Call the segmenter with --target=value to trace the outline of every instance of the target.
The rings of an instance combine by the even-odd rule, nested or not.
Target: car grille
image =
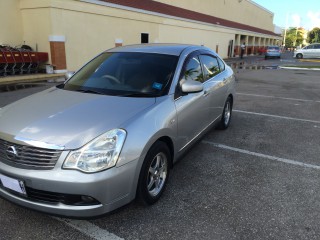
[[[29,169],[37,169],[46,170],[53,169],[60,156],[62,151],[34,147],[22,145],[17,144],[8,142],[0,139],[0,161],[12,166]],[[7,151],[10,150],[12,153],[14,148],[17,154],[13,154]]]

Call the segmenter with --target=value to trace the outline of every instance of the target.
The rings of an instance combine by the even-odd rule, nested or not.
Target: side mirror
[[[183,79],[181,84],[181,88],[183,93],[195,93],[203,91],[203,84],[200,82],[192,80],[185,80]]]
[[[67,80],[73,76],[75,72],[73,71],[69,71],[71,72],[67,72],[65,75],[65,80]]]

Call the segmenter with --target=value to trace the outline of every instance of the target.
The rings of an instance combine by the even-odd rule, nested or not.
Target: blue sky
[[[255,2],[269,10],[274,13],[274,24],[281,27],[303,27],[309,30],[315,27],[320,27],[320,0],[303,0],[305,1],[299,0],[252,0]],[[288,16],[287,26],[286,24],[286,16]]]

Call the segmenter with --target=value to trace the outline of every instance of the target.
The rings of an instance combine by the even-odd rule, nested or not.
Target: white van
[[[320,43],[313,43],[308,46],[304,47],[305,48],[299,49],[294,51],[294,57],[299,58],[297,59],[308,58],[320,58]]]

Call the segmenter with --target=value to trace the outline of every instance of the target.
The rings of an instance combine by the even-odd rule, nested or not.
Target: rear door
[[[315,44],[314,47],[314,58],[320,58],[320,44]]]
[[[208,95],[210,118],[210,123],[216,119],[222,114],[222,110],[224,105],[226,92],[227,90],[225,84],[226,78],[224,69],[220,67],[218,58],[210,54],[201,54],[200,59],[202,63],[205,79],[204,85],[206,89]]]

